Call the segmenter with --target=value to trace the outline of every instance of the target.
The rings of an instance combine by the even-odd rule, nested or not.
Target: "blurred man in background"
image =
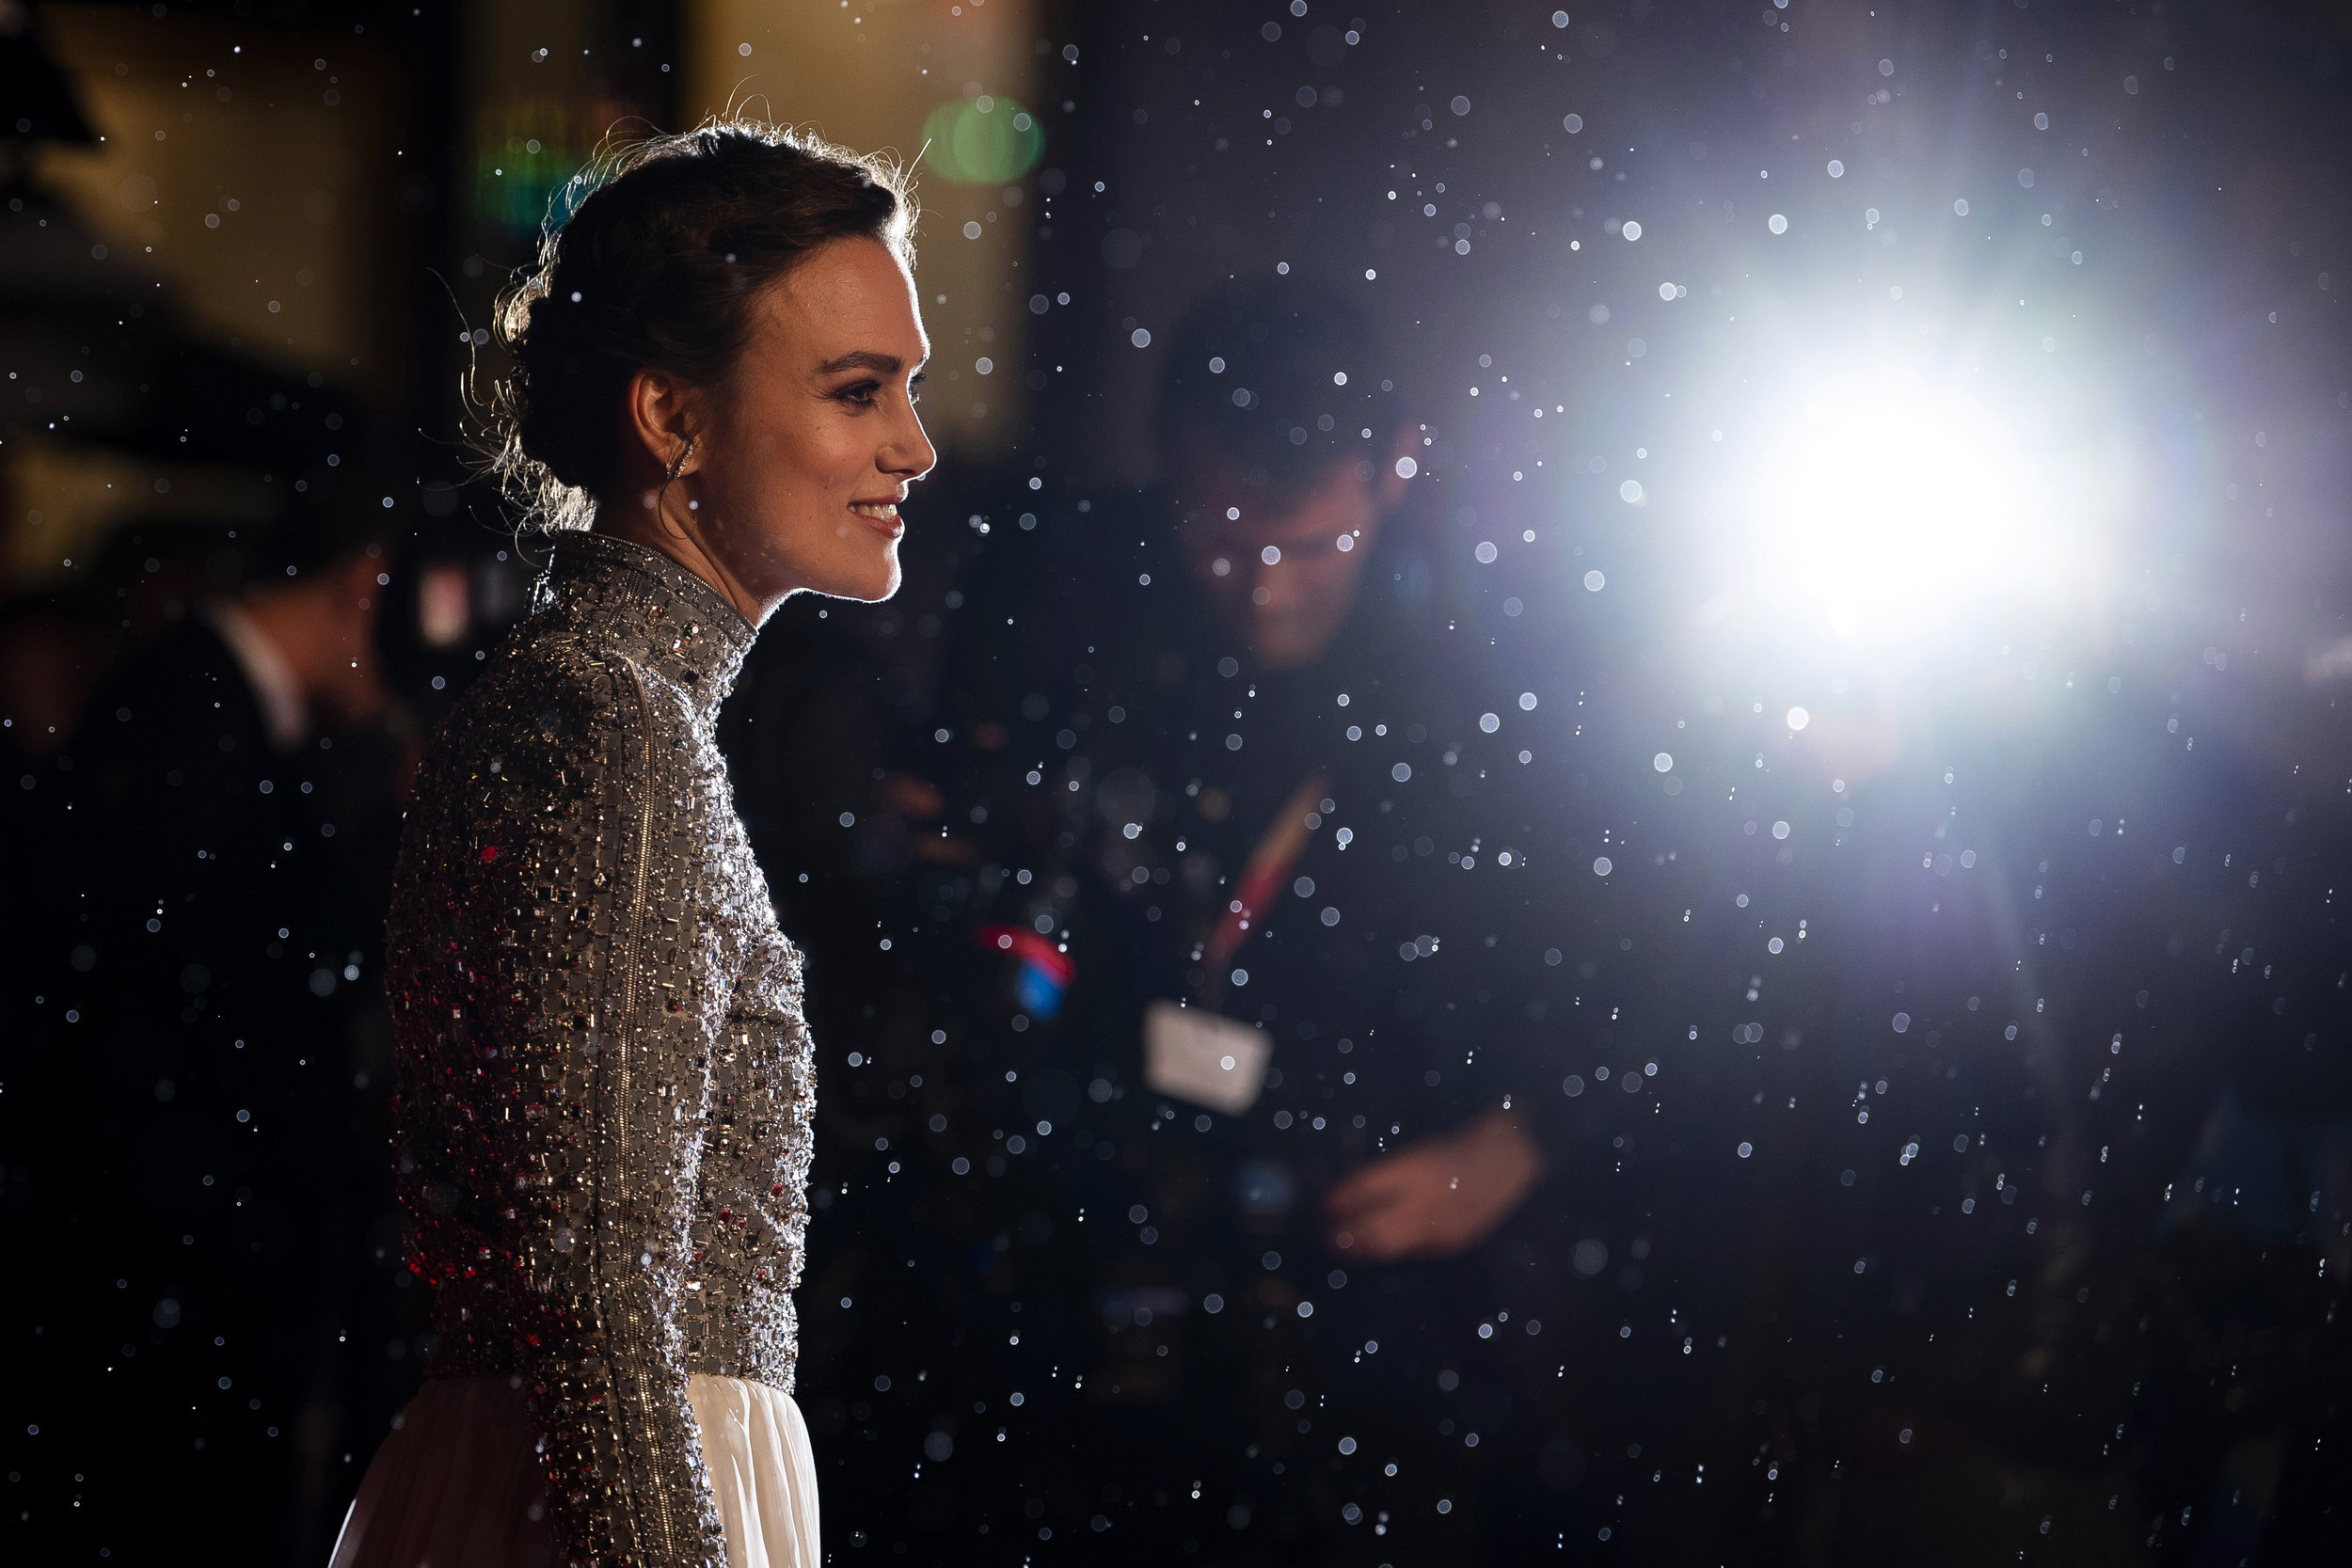
[[[68,1023],[32,1066],[48,1124],[33,1144],[54,1287],[20,1306],[47,1354],[26,1402],[74,1470],[79,1512],[46,1514],[95,1531],[118,1557],[189,1538],[245,1543],[250,1561],[317,1561],[330,1544],[355,1456],[363,1461],[402,1392],[403,1365],[386,1366],[398,1238],[376,1222],[389,1208],[382,1149],[382,1009],[373,973],[403,772],[374,639],[390,581],[390,531],[359,508],[298,512],[273,536],[238,543],[251,574],[245,591],[209,598],[102,684],[79,726],[66,859],[75,869],[50,933]]]
[[[1520,1306],[1488,1243],[1537,1188],[1549,1164],[1531,1101],[1543,1074],[1529,1002],[1547,966],[1515,916],[1534,829],[1521,793],[1524,705],[1500,690],[1403,514],[1421,443],[1365,320],[1337,293],[1299,279],[1224,286],[1193,309],[1177,333],[1160,413],[1168,487],[1029,516],[983,557],[968,591],[975,630],[942,711],[962,746],[947,818],[974,846],[971,915],[949,940],[978,943],[995,989],[972,1021],[977,1060],[945,1139],[998,1133],[955,1165],[1005,1181],[990,1209],[1031,1208],[1017,1232],[974,1253],[1010,1307],[1054,1454],[1009,1454],[1032,1518],[1180,1534],[1214,1561],[1291,1560],[1303,1549],[1379,1560],[1475,1537],[1483,1508],[1475,1430],[1512,1430],[1510,1374],[1463,1379],[1479,1315]]]

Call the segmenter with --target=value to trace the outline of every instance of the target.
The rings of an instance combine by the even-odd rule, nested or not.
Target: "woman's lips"
[[[852,501],[849,509],[866,522],[884,537],[895,540],[904,533],[904,525],[895,501]]]

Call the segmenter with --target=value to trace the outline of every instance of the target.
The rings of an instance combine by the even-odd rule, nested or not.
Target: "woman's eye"
[[[840,400],[863,407],[872,406],[880,388],[878,383],[868,381],[853,384],[838,389],[834,395]]]

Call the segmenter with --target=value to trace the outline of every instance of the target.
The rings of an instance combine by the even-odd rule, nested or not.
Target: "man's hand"
[[[1446,1135],[1424,1140],[1359,1169],[1333,1188],[1325,1202],[1335,1249],[1371,1262],[1454,1256],[1484,1241],[1522,1201],[1544,1171],[1543,1155],[1509,1112],[1498,1109]]]

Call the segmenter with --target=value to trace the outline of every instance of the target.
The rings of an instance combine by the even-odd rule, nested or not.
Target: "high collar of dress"
[[[541,590],[545,612],[558,617],[586,641],[616,652],[681,684],[705,714],[713,712],[732,689],[736,675],[756,635],[756,628],[703,578],[661,552],[609,534],[586,532],[560,538]]]

